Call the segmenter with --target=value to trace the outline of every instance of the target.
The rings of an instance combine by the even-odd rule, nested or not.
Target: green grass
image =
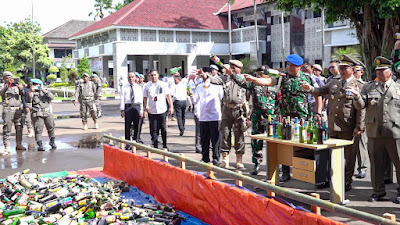
[[[70,100],[73,98],[70,97],[66,98],[62,97],[54,97],[54,100]]]
[[[103,94],[102,97],[114,97],[117,95],[113,94]]]

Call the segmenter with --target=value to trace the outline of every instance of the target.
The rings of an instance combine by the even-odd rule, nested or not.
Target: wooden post
[[[383,217],[392,221],[396,221],[396,215],[389,213],[385,213],[384,212]]]
[[[136,146],[134,144],[132,147],[132,153],[136,154]],[[136,141],[132,141],[135,142],[136,144]]]
[[[150,151],[147,151],[147,158],[151,159],[152,158],[151,153]]]
[[[114,144],[112,139],[109,139],[109,144],[112,145]],[[108,135],[112,137],[112,133],[108,133],[110,134]]]
[[[243,184],[242,180],[236,179],[236,186],[242,187],[243,185]],[[242,171],[238,170],[237,173],[240,175],[242,175]]]
[[[268,196],[275,197],[275,192],[273,192],[269,190],[268,189],[267,194]],[[267,180],[267,183],[270,184],[275,185],[275,182],[272,180]]]
[[[184,159],[181,159],[180,162],[180,166],[182,169],[186,169],[186,167]],[[182,153],[178,154],[184,158],[185,157],[184,153]]]
[[[317,206],[311,205],[311,211],[319,215],[321,215],[321,208]],[[314,197],[318,199],[320,199],[320,195],[316,193],[312,193],[310,194],[313,198]]]
[[[164,161],[168,162],[168,156],[165,156],[164,154],[163,159]],[[165,148],[162,150],[166,152],[169,150],[166,148]]]
[[[120,145],[120,147],[123,151],[125,148],[125,143],[121,142]],[[124,137],[120,137],[121,140],[125,140]]]

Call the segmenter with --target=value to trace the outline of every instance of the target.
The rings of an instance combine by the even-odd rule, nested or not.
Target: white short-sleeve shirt
[[[143,87],[143,97],[147,97],[148,101],[148,105],[147,108],[149,109],[149,113],[152,114],[161,114],[166,112],[167,110],[167,103],[166,96],[171,94],[167,84],[166,83],[159,80],[158,79],[157,83],[149,82]]]

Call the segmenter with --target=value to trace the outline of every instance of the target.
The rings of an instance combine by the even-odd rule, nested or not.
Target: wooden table
[[[267,152],[267,178],[276,184],[278,181],[278,165],[280,164],[294,167],[292,171],[294,179],[300,180],[311,183],[315,183],[315,173],[317,172],[316,161],[310,154],[326,153],[330,162],[330,200],[334,203],[346,204],[345,195],[344,169],[345,165],[344,152],[344,146],[350,145],[354,142],[352,140],[332,139],[332,138],[325,141],[322,145],[301,143],[293,140],[285,140],[269,137],[265,134],[259,134],[257,135],[250,135],[250,138],[267,141],[268,145]],[[321,151],[329,151],[327,152],[319,152]]]

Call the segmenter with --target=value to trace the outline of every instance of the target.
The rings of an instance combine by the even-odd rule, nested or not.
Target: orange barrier
[[[317,224],[324,225],[343,224],[341,223],[316,214],[296,209],[272,199],[261,196],[229,185],[225,183],[214,180],[208,179],[201,175],[194,172],[175,167],[167,163],[154,160],[113,147],[108,145],[104,145],[104,162],[103,173],[114,178],[125,181],[138,188],[145,193],[153,196],[159,203],[168,203],[172,205],[177,209],[196,217],[209,224],[269,224],[273,225],[280,224],[295,224],[312,225]]]

